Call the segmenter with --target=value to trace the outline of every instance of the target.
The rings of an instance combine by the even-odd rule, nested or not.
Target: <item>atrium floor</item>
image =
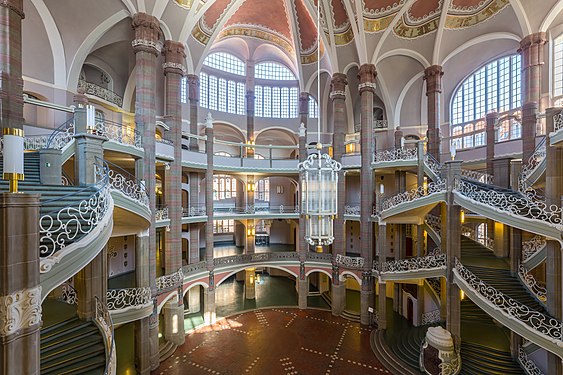
[[[390,373],[377,361],[371,350],[369,340],[370,330],[359,325],[333,316],[328,311],[279,308],[272,308],[243,313],[221,320],[211,327],[200,328],[186,337],[186,343],[176,351],[172,357],[162,363],[153,374],[249,374],[295,374],[310,375],[323,374],[327,375],[344,374],[348,375],[361,374],[386,374]]]

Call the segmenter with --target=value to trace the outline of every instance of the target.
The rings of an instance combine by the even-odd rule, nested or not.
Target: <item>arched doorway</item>
[[[307,307],[320,308],[330,310],[332,303],[332,286],[331,277],[324,272],[314,271],[307,276],[308,284],[308,288]]]

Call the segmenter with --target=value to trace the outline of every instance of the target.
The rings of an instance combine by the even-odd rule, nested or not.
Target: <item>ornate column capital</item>
[[[548,41],[546,32],[538,32],[529,35],[523,38],[520,42],[520,47],[518,50],[519,54],[520,53],[524,50],[525,50],[534,45],[538,45],[541,46],[545,45]]]
[[[184,63],[186,56],[183,43],[178,42],[170,40],[166,40],[163,47],[162,52],[165,57],[165,62],[163,63],[163,67],[165,75],[171,73],[178,74],[183,76],[186,75],[186,69]]]
[[[300,92],[299,99],[299,114],[302,115],[308,115],[309,113],[309,93],[305,92]]]
[[[358,78],[360,82],[358,87],[360,94],[367,91],[374,93],[376,86],[376,82],[375,84],[377,74],[375,64],[364,64],[360,66],[358,74]]]
[[[426,94],[433,93],[442,93],[441,82],[441,78],[444,73],[441,66],[437,65],[433,65],[428,67],[424,70],[424,79],[426,82]]]
[[[330,97],[332,100],[339,99],[345,100],[345,90],[348,83],[346,74],[341,73],[334,73],[331,80],[331,88]]]
[[[23,0],[0,0],[0,7],[4,7],[9,9],[13,11],[20,16],[22,20],[26,17],[25,16],[23,9]]]
[[[135,32],[135,38],[131,43],[135,54],[142,51],[153,54],[158,57],[162,48],[162,44],[160,41],[161,36],[160,23],[156,17],[143,13],[137,13],[133,15],[132,26]]]

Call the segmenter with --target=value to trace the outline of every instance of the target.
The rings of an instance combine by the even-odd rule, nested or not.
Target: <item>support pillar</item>
[[[494,167],[493,162],[495,154],[495,140],[496,142],[495,133],[495,127],[499,118],[499,114],[496,112],[491,112],[486,114],[486,173],[490,175],[494,175]]]
[[[57,149],[39,149],[40,161],[40,181],[42,185],[62,185],[62,151]]]
[[[254,268],[248,268],[250,269],[245,269],[245,299],[250,299],[248,300],[256,299],[256,291],[255,275],[256,269]]]
[[[493,222],[494,233],[494,251],[496,256],[506,258],[510,255],[510,227],[499,222]],[[498,158],[493,160],[494,172],[494,184],[503,188],[509,188],[511,183],[511,158]]]
[[[39,348],[40,344],[41,310],[41,297],[42,291],[39,278],[39,270],[40,262],[38,249],[39,245],[39,195],[1,193],[0,198],[0,312],[3,319],[0,328],[0,372],[7,375],[30,374],[39,374],[40,370]],[[5,12],[6,8],[0,7],[0,12]]]
[[[168,301],[163,307],[164,313],[164,336],[166,340],[176,345],[183,345],[185,341],[184,324],[184,306],[180,295],[180,301],[172,300]]]
[[[309,289],[307,276],[305,274],[305,267],[304,262],[300,262],[300,274],[297,280],[298,301],[298,305],[299,309],[307,309],[307,301],[308,293]]]
[[[213,261],[214,239],[213,226],[214,228],[213,201],[213,176],[214,172],[213,161],[214,136],[213,125],[213,120],[209,112],[206,119],[206,127],[205,132],[206,136],[207,168],[205,174],[205,187],[207,223],[206,228],[206,251],[205,249],[206,258],[205,258],[208,272],[214,269]],[[213,307],[214,305],[214,292],[213,294]]]
[[[194,74],[187,74],[188,90],[188,95],[190,110],[190,134],[194,135],[198,135],[198,120],[199,98],[199,77]],[[190,137],[188,146],[190,151],[199,151],[199,147],[198,142],[196,138]]]
[[[379,291],[378,300],[378,329],[383,329],[383,330],[387,328],[387,302],[386,283],[380,279],[378,287]],[[385,222],[380,222],[378,228],[378,269],[381,270],[383,269],[383,264],[386,260],[386,256],[387,228]]]
[[[204,320],[205,324],[211,324],[215,323],[216,319],[216,310],[215,293],[214,276],[213,272],[210,272],[209,279],[209,286],[204,292]]]
[[[95,296],[105,304],[107,292],[108,266],[107,265],[107,245],[90,263],[78,272],[74,278],[74,285],[77,292],[77,313],[80,319],[87,320],[94,320],[96,311]]]
[[[307,158],[307,141],[306,122],[308,115],[308,93],[301,93],[299,100],[300,115],[301,121],[299,131],[299,162],[304,162]],[[299,220],[299,237],[297,241],[300,262],[304,262],[308,251],[308,245],[305,240],[306,228],[306,219],[304,214],[300,213]],[[302,195],[301,186],[303,186],[302,177],[299,173],[299,197],[298,204],[301,205],[301,201]]]
[[[245,253],[248,254],[254,254],[255,252],[255,241],[256,243],[255,234],[255,220],[253,219],[247,219],[246,222],[247,223],[246,228],[246,233],[244,233],[246,240],[245,249]]]
[[[346,285],[340,281],[339,270],[339,266],[333,264],[332,269],[332,296],[331,294],[332,303],[331,308],[333,316],[340,316],[344,310],[346,306]]]
[[[190,172],[189,175],[189,215],[201,214],[200,209],[202,208],[199,202],[199,195],[200,177],[198,173],[194,172]],[[200,262],[200,223],[190,223],[189,228],[190,235],[189,242],[189,264]]]
[[[165,101],[166,105],[165,120],[170,129],[169,134],[174,146],[174,160],[170,162],[170,169],[165,171],[165,192],[166,204],[170,221],[170,231],[166,232],[165,239],[165,274],[175,273],[182,265],[182,167],[181,163],[182,157],[182,105],[180,95],[180,90],[182,78],[186,73],[186,69],[183,64],[186,56],[183,43],[167,40],[164,44],[163,52],[165,59],[163,66],[165,77]]]
[[[433,65],[425,69],[424,74],[424,79],[426,83],[427,109],[428,125],[427,135],[428,141],[428,153],[432,155],[436,160],[440,161],[441,145],[440,116],[441,112],[440,106],[442,87],[441,87],[443,72],[442,67],[438,65]]]
[[[254,61],[250,60],[247,60],[246,69],[246,102],[247,124],[247,144],[253,145],[255,142],[254,126],[255,118],[255,104],[254,65]],[[254,158],[255,150],[251,146],[246,149],[246,158]]]

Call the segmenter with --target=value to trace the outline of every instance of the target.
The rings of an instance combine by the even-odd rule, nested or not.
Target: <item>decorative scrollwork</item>
[[[436,294],[436,296],[438,296],[439,297],[441,293],[441,283],[439,278],[426,278],[425,280]]]
[[[438,365],[441,371],[440,374],[443,375],[454,375],[458,374],[461,370],[461,358],[458,352],[455,357],[450,360],[452,361],[448,362],[443,362]]]
[[[40,324],[42,311],[41,302],[41,286],[37,286],[32,288],[20,290],[4,296],[0,296],[0,322],[0,337],[5,337],[13,334],[20,330],[32,327]]]
[[[125,175],[113,169],[109,169],[108,174],[109,180],[111,188],[116,190],[122,193],[126,196],[141,204],[145,206],[149,206],[149,198],[145,188],[137,179],[130,175]]]
[[[539,220],[555,226],[558,230],[563,230],[561,218],[561,208],[554,205],[548,205],[544,202],[533,199],[532,195],[524,194],[513,191],[506,191],[490,189],[464,180],[458,180],[456,186],[457,193],[477,202],[511,214],[531,219]]]
[[[380,272],[384,273],[387,272],[402,272],[435,269],[442,269],[446,267],[446,254],[437,253],[436,253],[422,257],[414,257],[407,259],[403,259],[385,262],[382,265]]]
[[[330,263],[332,260],[332,254],[330,253],[326,253],[308,252],[305,258],[309,261],[317,261]]]
[[[156,210],[155,215],[155,221],[165,220],[169,218],[168,213],[168,208],[166,207],[159,209]]]
[[[61,300],[66,303],[72,305],[77,304],[78,300],[77,293],[75,289],[70,283],[66,282],[61,285],[61,289],[62,293]]]
[[[434,158],[432,154],[428,153],[427,152],[424,156],[424,162],[429,169],[437,176],[440,176],[440,174],[442,167],[441,163]]]
[[[374,120],[373,123],[373,129],[387,129],[388,127],[388,121],[386,120]]]
[[[294,252],[281,252],[279,253],[264,253],[246,254],[230,256],[218,258],[214,258],[213,262],[214,266],[237,264],[253,263],[266,262],[277,261],[298,260],[298,253]]]
[[[456,257],[455,264],[455,268],[457,272],[466,283],[480,296],[486,300],[502,313],[526,325],[535,330],[539,334],[546,336],[553,341],[561,344],[562,334],[562,322],[554,318],[545,315],[505,295],[493,287],[484,282],[462,265],[460,261]]]
[[[493,176],[486,173],[481,172],[473,170],[462,169],[461,172],[461,176],[478,182],[489,184],[493,184]]]
[[[547,244],[546,238],[542,236],[536,235],[528,241],[523,242],[522,247],[522,261],[525,262],[532,257],[537,253],[545,248]]]
[[[183,269],[181,268],[173,274],[162,276],[156,279],[156,285],[158,292],[169,288],[176,287],[182,283],[184,279]]]
[[[142,139],[141,135],[138,130],[130,127],[104,120],[102,121],[96,122],[94,130],[95,134],[107,137],[110,140],[122,144],[130,145],[139,149],[142,149]]]
[[[114,92],[112,91],[92,83],[83,80],[79,80],[78,84],[78,88],[82,88],[85,90],[85,94],[92,95],[107,101],[116,105],[121,108],[123,104],[123,98]]]
[[[374,155],[373,162],[385,162],[398,161],[417,160],[418,156],[417,148],[406,148],[402,147],[400,148],[395,148],[387,150],[383,150],[377,151]]]
[[[542,141],[537,145],[533,153],[522,167],[521,173],[519,174],[518,183],[518,188],[520,191],[524,191],[531,187],[532,184],[529,180],[530,177],[537,169],[546,158],[546,138],[544,137]]]
[[[136,288],[114,289],[107,290],[107,306],[110,311],[121,310],[131,308],[140,308],[152,303],[150,287],[140,287]]]
[[[439,236],[441,232],[441,218],[437,216],[428,214],[427,216],[426,214],[425,220],[428,226],[432,228]]]
[[[440,309],[436,309],[429,312],[425,313],[422,314],[422,325],[433,324],[441,321],[441,318]]]
[[[113,324],[110,313],[105,305],[95,296],[96,306],[95,322],[103,334],[106,347],[106,366],[104,371],[104,375],[116,374],[116,354]]]
[[[341,254],[337,254],[335,258],[335,263],[340,266],[347,268],[362,268],[364,265],[365,261],[363,257],[354,257],[346,256]]]
[[[545,304],[547,301],[547,291],[545,287],[539,284],[531,273],[530,274],[523,264],[520,264],[518,274],[521,280],[526,286],[536,297],[540,301]]]
[[[559,113],[555,115],[554,115],[553,119],[554,127],[554,131],[556,132],[563,128],[563,113]]]
[[[360,215],[360,206],[352,206],[346,205],[344,208],[344,215]]]
[[[494,248],[494,241],[492,238],[480,236],[478,232],[473,228],[466,226],[462,225],[461,228],[461,234],[481,244],[492,251]]]
[[[388,198],[382,202],[382,210],[386,210],[396,206],[402,203],[409,202],[425,196],[431,195],[431,194],[445,191],[446,187],[446,180],[438,180],[438,181],[430,183],[426,186],[420,186],[416,188],[409,191],[404,192]]]
[[[206,214],[206,209],[205,205],[199,205],[197,206],[192,206],[188,208],[183,208],[182,212],[182,216],[184,217],[205,216]]]
[[[529,359],[528,356],[522,347],[518,347],[518,361],[519,363],[522,367],[527,375],[544,375],[543,373],[532,360]]]
[[[49,257],[92,231],[104,217],[112,202],[109,188],[108,177],[109,168],[105,165],[100,165],[96,164],[95,168],[97,180],[96,189],[89,197],[78,202],[74,205],[65,207],[42,215],[39,222],[40,232],[40,246],[39,244],[40,256],[43,258]],[[87,191],[92,188],[87,188],[74,192],[64,198],[71,198],[73,195]],[[48,272],[52,264],[42,264],[42,272]]]

